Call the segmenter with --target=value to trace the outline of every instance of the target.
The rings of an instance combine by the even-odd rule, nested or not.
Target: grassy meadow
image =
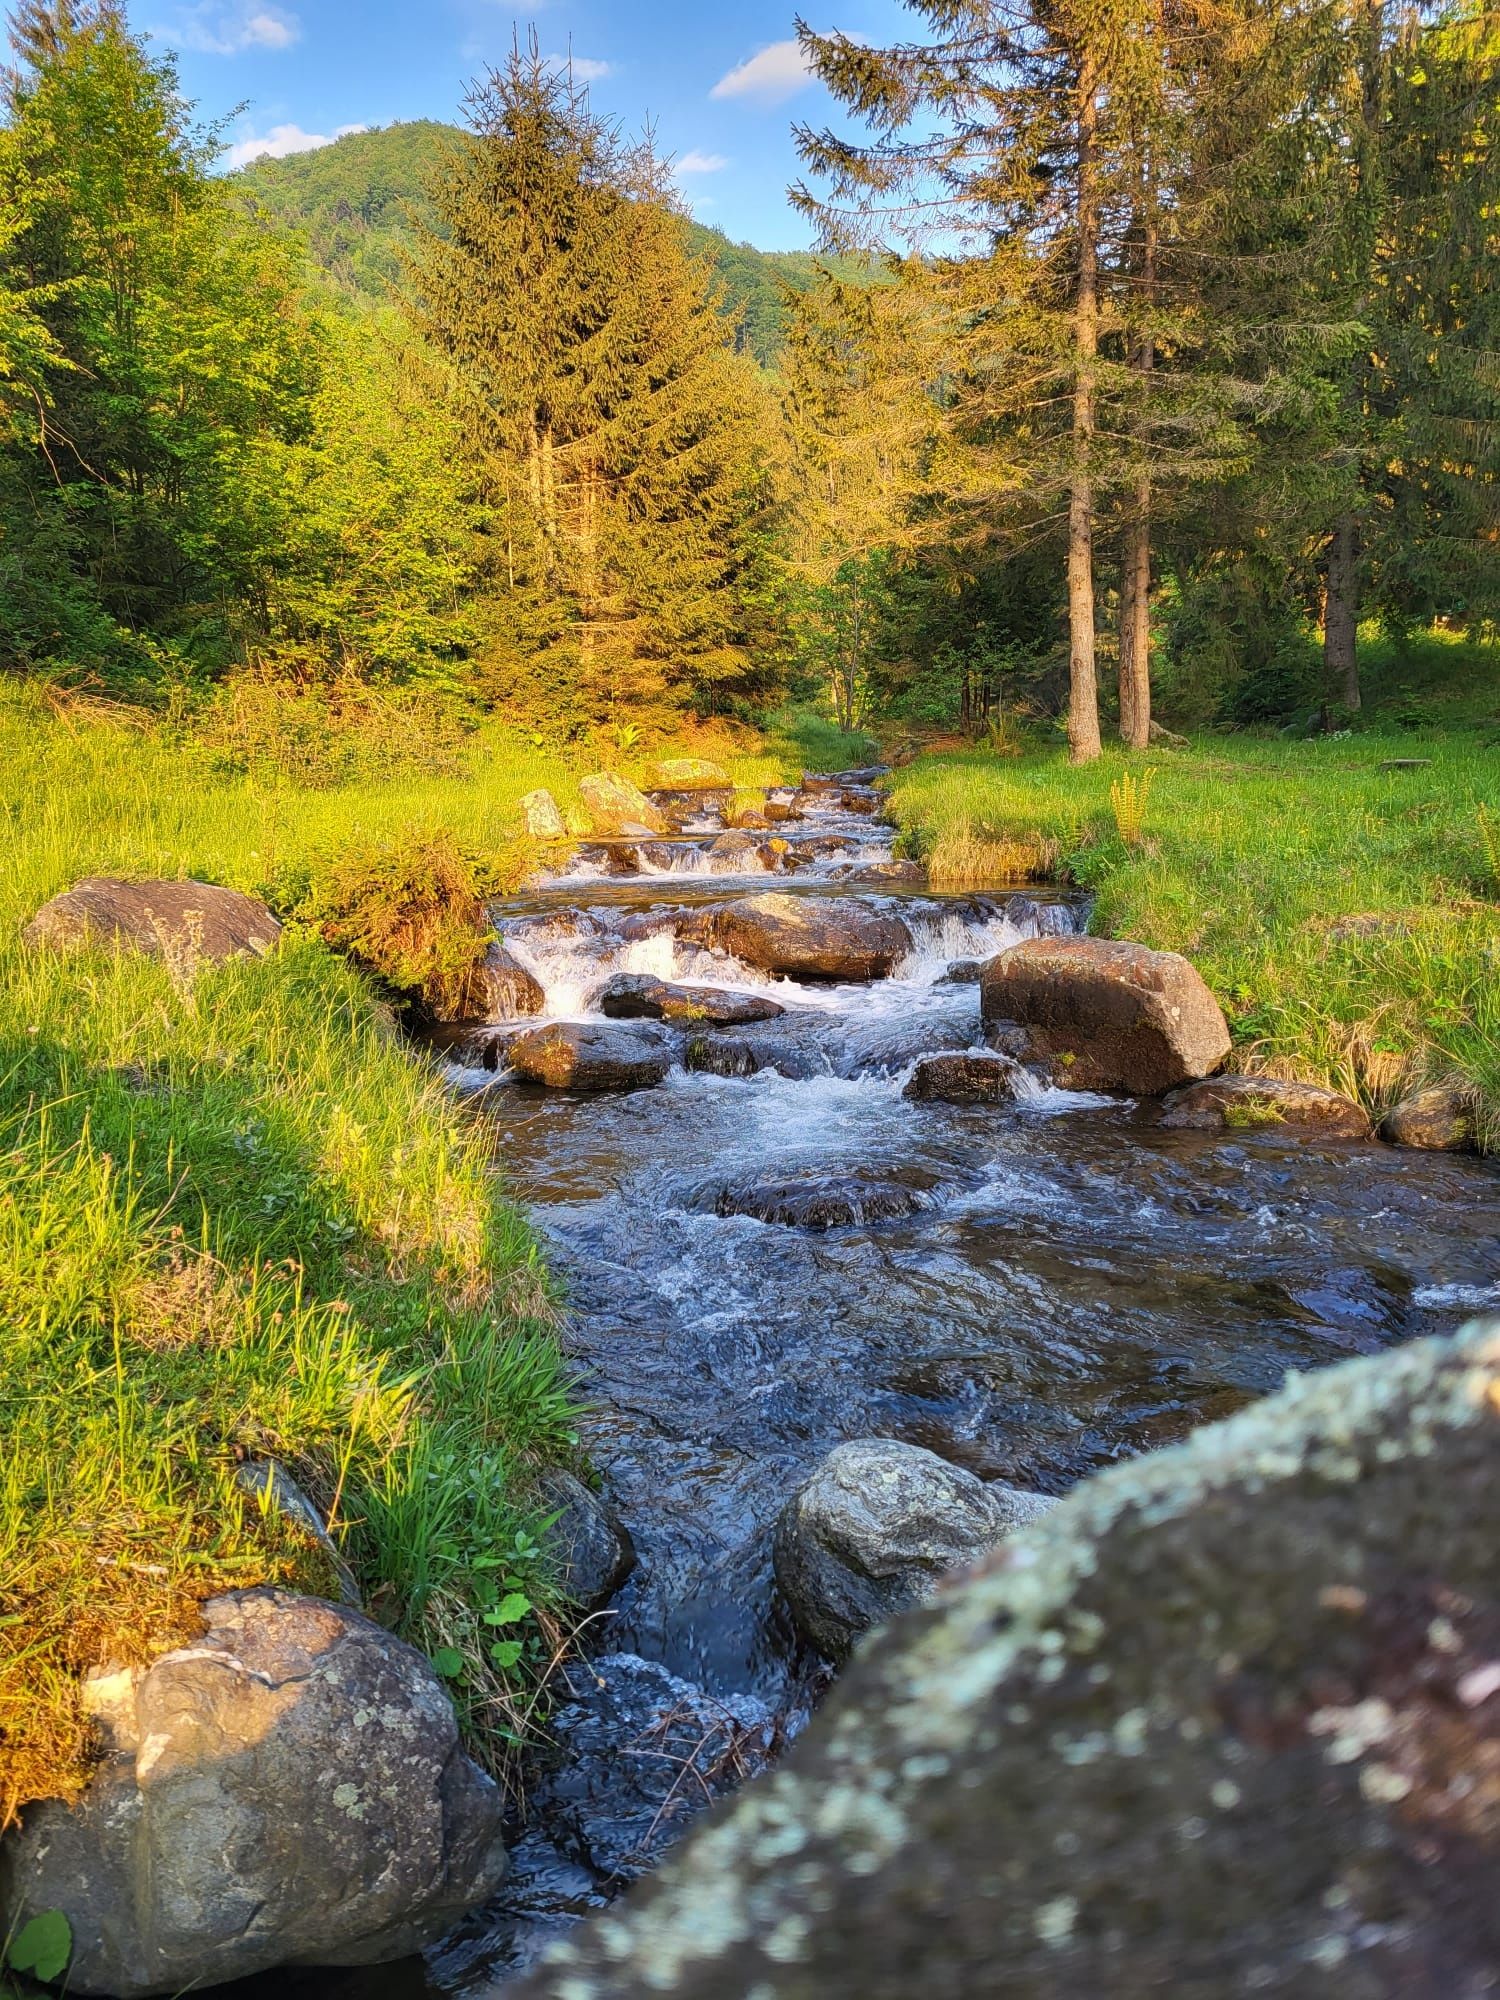
[[[1482,1133],[1492,1147],[1500,1139],[1500,746],[1478,734],[1377,727],[1357,734],[1289,741],[1247,735],[1206,738],[1194,747],[1071,767],[1057,750],[1024,749],[1013,757],[979,750],[927,757],[899,773],[892,799],[906,849],[926,856],[939,886],[1062,874],[1095,894],[1094,930],[1186,954],[1200,969],[1227,1012],[1241,1066],[1334,1085],[1377,1111],[1420,1082],[1462,1078],[1477,1091]]]

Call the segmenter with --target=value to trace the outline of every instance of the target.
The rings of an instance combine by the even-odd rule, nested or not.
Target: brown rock
[[[1126,941],[1069,936],[1028,939],[989,961],[981,981],[981,1008],[986,1025],[1015,1023],[1023,1030],[1026,1054],[1047,1063],[1056,1079],[1072,1088],[1160,1095],[1218,1070],[1230,1052],[1230,1037],[1223,1013],[1202,978],[1186,959]]]
[[[1461,1085],[1432,1086],[1406,1097],[1387,1113],[1380,1127],[1380,1136],[1391,1144],[1426,1150],[1447,1151],[1473,1150],[1476,1146],[1474,1093]]]
[[[521,1079],[552,1088],[594,1092],[652,1087],[663,1079],[672,1065],[673,1045],[657,1030],[638,1028],[557,1023],[528,1031],[510,1042],[505,1052],[510,1066]]]
[[[491,943],[480,971],[478,984],[484,1019],[495,1022],[533,1016],[542,1012],[546,1003],[546,992],[540,981],[501,943]]]
[[[1305,1083],[1266,1076],[1219,1076],[1176,1090],[1166,1101],[1162,1123],[1168,1127],[1207,1130],[1271,1128],[1319,1132],[1328,1137],[1360,1139],[1370,1135],[1370,1119],[1362,1107],[1340,1093]]]
[[[853,900],[814,898],[772,892],[726,904],[714,913],[709,931],[714,945],[757,969],[793,978],[812,979],[868,980],[888,975],[911,948],[911,935],[899,918]]]
[[[778,1018],[787,1011],[780,1003],[764,995],[731,992],[704,986],[680,985],[639,974],[619,974],[612,978],[599,996],[599,1010],[612,1019],[651,1019],[708,1026],[737,1026]]]
[[[1006,1055],[953,1053],[928,1057],[919,1063],[903,1094],[912,1101],[939,1101],[965,1105],[989,1105],[1013,1103],[1029,1079],[1021,1064]]]
[[[267,955],[278,943],[281,926],[262,901],[239,892],[191,880],[131,882],[109,878],[87,878],[43,906],[22,933],[27,944],[62,952],[114,942],[175,963],[221,962],[240,955]]]
[[[670,830],[669,820],[637,787],[614,773],[597,773],[580,780],[579,791],[596,833],[603,835],[638,834],[661,834]]]
[[[658,784],[664,789],[678,792],[717,791],[730,789],[732,782],[729,774],[720,764],[705,758],[685,757],[661,760],[654,768]]]

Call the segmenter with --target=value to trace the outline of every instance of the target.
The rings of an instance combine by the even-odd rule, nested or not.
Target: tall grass
[[[1500,1143],[1500,908],[1484,832],[1500,802],[1500,750],[1469,734],[1427,735],[1420,742],[1421,769],[1381,770],[1386,760],[1414,755],[1409,733],[1290,743],[1245,736],[1171,756],[1158,770],[1149,805],[1149,841],[1144,821],[1118,824],[1118,805],[1130,763],[1119,753],[1079,768],[1048,752],[1001,763],[981,752],[930,757],[898,775],[891,803],[905,842],[937,863],[976,826],[1019,846],[1051,849],[1058,868],[1095,893],[1094,928],[1184,953],[1196,962],[1225,1007],[1243,1065],[1335,1084],[1378,1111],[1406,1089],[1434,1077],[1466,1080],[1478,1093],[1485,1140]]]

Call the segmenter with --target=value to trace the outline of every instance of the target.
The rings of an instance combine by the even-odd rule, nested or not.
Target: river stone
[[[533,1016],[542,1012],[546,1004],[546,991],[540,981],[503,944],[496,942],[489,946],[479,976],[479,997],[484,1020],[497,1022]]]
[[[1025,1053],[1047,1064],[1055,1081],[1080,1090],[1121,1090],[1143,1096],[1158,1096],[1217,1071],[1230,1052],[1230,1036],[1222,1011],[1196,969],[1179,954],[1153,951],[1129,941],[1070,936],[1027,939],[988,962],[981,980],[981,1005],[985,1025],[1016,1024],[1024,1031]]]
[[[902,1095],[913,1101],[939,1101],[963,1105],[989,1105],[1013,1103],[1031,1081],[1020,1063],[1002,1054],[951,1053],[929,1057],[920,1062]]]
[[[520,803],[528,833],[537,838],[546,840],[567,838],[568,829],[563,815],[550,791],[543,787],[522,796]]]
[[[622,1027],[587,1024],[556,1023],[528,1031],[510,1043],[506,1054],[512,1068],[523,1080],[552,1088],[585,1091],[633,1090],[659,1084],[673,1064],[673,1045],[657,1030],[645,1027]]]
[[[783,1509],[776,1526],[772,1551],[777,1582],[803,1635],[829,1659],[843,1660],[861,1634],[924,1597],[941,1578],[978,1560],[1010,1533],[1040,1517],[1056,1503],[1044,1497],[985,1482],[922,1448],[895,1440],[873,1439],[847,1443],[833,1450]]]
[[[1418,1091],[1402,1100],[1387,1113],[1380,1126],[1380,1135],[1391,1144],[1427,1150],[1448,1151],[1472,1150],[1476,1143],[1474,1123],[1474,1092],[1460,1085],[1439,1085]]]
[[[844,810],[860,816],[874,816],[884,802],[877,794],[867,791],[846,790],[840,796],[840,802]]]
[[[660,834],[669,831],[668,818],[633,784],[614,773],[596,773],[580,780],[579,791],[596,833],[606,835],[633,833]]]
[[[728,772],[718,763],[706,758],[682,757],[662,760],[655,765],[655,781],[664,789],[677,792],[721,791],[732,788],[732,780]]]
[[[1089,2000],[1174,1995],[1191,2000],[1386,2000],[1493,1993],[1500,1954],[1500,1569],[1500,1320],[1303,1376],[1241,1415],[1090,1479],[972,1574],[870,1639],[785,1762],[689,1839],[627,1905],[565,1940],[513,2000],[910,2000]]]
[[[866,766],[844,770],[834,774],[834,782],[844,786],[870,786],[879,778],[887,774],[890,767],[883,764],[871,764]]]
[[[800,979],[870,980],[888,975],[912,947],[911,935],[900,918],[853,899],[817,898],[770,892],[725,904],[714,913],[709,931],[715,946],[759,970]]]
[[[1207,1130],[1259,1128],[1293,1131],[1315,1131],[1327,1137],[1361,1139],[1370,1135],[1370,1119],[1362,1107],[1339,1092],[1304,1083],[1265,1076],[1219,1076],[1175,1091],[1166,1100],[1161,1124],[1168,1127]]]
[[[763,844],[749,831],[731,830],[720,834],[706,847],[706,853],[714,862],[739,864],[745,868],[758,868],[764,865]]]
[[[613,1020],[647,1018],[678,1023],[735,1026],[783,1017],[786,1010],[780,1003],[764,995],[730,992],[706,986],[672,984],[649,975],[627,974],[614,975],[597,998],[600,1011]]]
[[[635,1567],[636,1553],[629,1533],[617,1513],[576,1477],[562,1468],[550,1468],[541,1475],[538,1484],[543,1511],[556,1516],[545,1535],[546,1550],[556,1563],[559,1583],[571,1601],[589,1613],[603,1608]]]
[[[920,863],[909,859],[889,859],[862,865],[859,870],[861,878],[870,882],[886,884],[915,885],[921,884],[926,879],[926,871]]]
[[[131,882],[109,878],[86,878],[41,907],[22,933],[29,945],[65,953],[90,945],[115,943],[176,964],[219,963],[241,955],[267,955],[279,941],[281,926],[263,902],[240,892],[191,880]]]
[[[719,1190],[714,1209],[721,1216],[747,1216],[763,1222],[817,1231],[868,1224],[912,1215],[925,1204],[919,1191],[898,1181],[880,1180],[855,1172],[840,1175],[813,1172],[779,1178],[738,1181]]]
[[[961,960],[952,962],[937,982],[940,985],[978,985],[984,970],[984,961],[976,960]]]
[[[495,1889],[504,1873],[500,1789],[462,1753],[452,1704],[423,1654],[354,1611],[271,1588],[217,1596],[204,1606],[204,1636],[142,1668],[93,1676],[84,1690],[106,1753],[78,1808],[49,1802],[30,1808],[3,1848],[0,1936],[51,1908],[64,1911],[73,1933],[68,1991],[120,1997],[180,1993],[284,1965],[364,1965],[402,1957],[424,1946]]]

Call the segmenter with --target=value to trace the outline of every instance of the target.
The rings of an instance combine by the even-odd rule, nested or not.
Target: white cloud
[[[301,30],[297,16],[277,6],[253,4],[253,0],[239,0],[239,4],[217,4],[217,0],[204,0],[201,4],[185,9],[176,25],[159,31],[164,41],[205,54],[234,55],[250,49],[283,50],[300,40]]]
[[[283,158],[289,155],[318,149],[331,144],[337,138],[367,130],[363,123],[340,126],[333,135],[309,133],[294,123],[276,125],[265,135],[248,137],[231,145],[226,156],[226,164],[231,170],[243,167],[252,160],[263,157]]]
[[[614,65],[607,60],[591,59],[569,54],[551,56],[546,59],[549,65],[570,69],[575,80],[586,84],[602,80],[613,73]]]
[[[726,168],[730,163],[725,156],[692,149],[675,163],[675,172],[679,175],[700,175],[716,173]]]
[[[780,103],[798,92],[814,80],[800,43],[793,39],[772,43],[731,70],[715,84],[710,94],[715,99],[748,98],[770,105]]]

